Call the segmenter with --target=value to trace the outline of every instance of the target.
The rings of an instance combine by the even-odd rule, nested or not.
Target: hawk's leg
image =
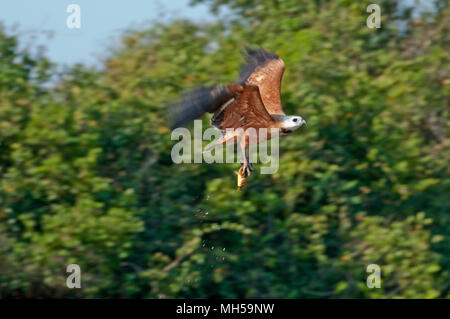
[[[254,167],[252,163],[250,162],[249,149],[248,147],[244,147],[244,153],[243,157],[240,161],[242,165],[239,171],[240,174],[248,177],[254,169]]]
[[[252,164],[249,160],[247,164],[248,165],[251,171],[255,170],[254,169],[253,162]],[[241,163],[239,164],[243,164],[245,163],[245,159],[244,158],[246,157],[243,157],[245,156],[241,157],[239,161]]]

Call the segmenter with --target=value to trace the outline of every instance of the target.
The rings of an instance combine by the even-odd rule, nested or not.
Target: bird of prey
[[[180,126],[192,120],[200,117],[207,112],[212,113],[211,125],[222,131],[223,136],[216,144],[222,144],[238,142],[244,155],[241,168],[238,173],[238,190],[242,187],[253,168],[249,155],[249,147],[253,140],[247,135],[241,131],[247,132],[250,127],[258,132],[259,128],[275,129],[281,136],[292,132],[307,123],[301,116],[287,115],[283,112],[280,96],[281,82],[286,65],[280,57],[263,49],[247,49],[244,64],[241,71],[239,80],[233,84],[199,88],[184,94],[181,100],[173,111],[172,128]],[[257,136],[253,143],[260,143],[263,139]],[[236,132],[241,132],[238,137]],[[271,139],[270,135],[265,139]]]

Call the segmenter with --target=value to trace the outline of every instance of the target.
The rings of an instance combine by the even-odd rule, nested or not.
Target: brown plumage
[[[216,144],[224,144],[231,140],[238,141],[245,155],[243,160],[243,164],[237,175],[244,177],[241,187],[242,187],[246,177],[250,175],[253,166],[249,159],[248,148],[252,140],[247,133],[251,129],[267,128],[269,133],[273,127],[283,134],[290,133],[306,123],[300,116],[286,116],[283,110],[280,97],[281,83],[285,68],[285,62],[275,54],[270,53],[262,49],[248,50],[245,59],[245,64],[242,69],[239,80],[235,84],[223,85],[207,88],[199,88],[184,95],[181,101],[173,111],[172,127],[176,127],[199,117],[207,112],[214,114],[210,124],[223,132],[223,136]],[[241,129],[246,133],[242,134],[236,130],[229,133],[229,129]],[[260,143],[263,139],[257,136],[256,143]]]
[[[246,65],[241,73],[241,83],[244,83],[248,85],[253,85],[258,87],[265,107],[270,114],[285,115],[282,108],[280,96],[281,88],[281,82],[285,67],[283,60],[276,55],[262,50],[249,50],[246,59]]]
[[[244,130],[250,128],[258,128],[272,126],[276,123],[267,110],[263,102],[258,86],[243,84],[235,96],[235,100],[228,105],[224,109],[216,111],[211,121],[212,124],[219,129],[224,130],[228,128],[243,128]]]

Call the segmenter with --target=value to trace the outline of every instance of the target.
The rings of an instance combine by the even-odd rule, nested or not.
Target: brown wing
[[[244,88],[243,92],[238,94],[235,99],[230,102],[230,104],[226,105],[220,110],[215,113],[211,121],[213,125],[222,130],[229,128],[243,128],[244,130],[251,127],[254,128],[269,128],[275,121],[267,111],[261,98],[259,90],[257,86],[244,85],[243,88]]]
[[[213,113],[217,111],[222,105],[231,99],[244,89],[240,84],[225,85],[218,85],[214,87],[201,87],[185,93],[180,101],[170,106],[170,110],[168,118],[170,121],[170,125],[172,129],[185,124],[195,119],[201,117],[205,112]]]
[[[281,86],[281,82],[285,67],[284,61],[275,54],[270,53],[262,49],[257,50],[247,50],[246,63],[241,72],[240,83],[245,84],[258,86],[259,88],[262,100],[269,114],[285,115],[282,108],[280,96]]]

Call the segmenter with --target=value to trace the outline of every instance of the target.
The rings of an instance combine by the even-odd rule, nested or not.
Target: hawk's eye
[[[293,121],[296,122],[299,120],[296,118],[294,118]]]

